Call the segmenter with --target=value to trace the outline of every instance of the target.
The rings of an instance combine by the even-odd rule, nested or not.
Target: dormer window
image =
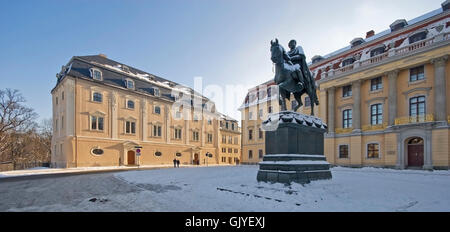
[[[122,65],[122,70],[126,72],[130,72],[129,67],[128,67],[124,65]]]
[[[343,67],[346,66],[353,64],[355,61],[356,60],[352,57],[348,58],[344,60],[343,59],[342,65]]]
[[[426,39],[428,31],[427,30],[423,30],[418,32],[417,32],[410,36],[409,39],[409,44],[410,44]]]
[[[390,25],[391,32],[393,32],[399,30],[403,28],[407,25],[408,25],[405,19],[400,19],[398,20],[397,20],[393,23]]]
[[[99,69],[91,68],[90,71],[91,76],[94,80],[98,80],[101,81],[102,79],[102,73]]]
[[[360,38],[357,38],[353,39],[350,43],[352,48],[361,44],[365,42],[364,39]]]
[[[125,80],[126,88],[131,89],[135,89],[135,85],[134,81],[131,80],[131,79],[127,79]]]
[[[385,46],[384,44],[373,48],[370,52],[371,57],[373,57],[384,53],[385,51]]]
[[[160,90],[157,88],[153,88],[153,94],[154,96],[158,96],[159,98],[160,94]]]
[[[317,55],[313,57],[312,58],[312,62],[313,64],[319,62],[324,59],[322,56]]]

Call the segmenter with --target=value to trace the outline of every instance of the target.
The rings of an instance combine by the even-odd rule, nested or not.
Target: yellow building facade
[[[314,56],[309,67],[316,80],[320,104],[315,114],[328,124],[328,132],[325,137],[325,154],[330,164],[348,166],[376,166],[383,167],[437,169],[442,168],[447,169],[450,165],[450,82],[449,78],[450,66],[448,59],[450,52],[449,28],[450,24],[447,0],[441,8],[410,21],[398,20],[390,25],[390,29],[376,34],[372,31],[368,32],[365,39],[357,38],[351,41],[349,46],[325,56]],[[260,160],[249,154],[250,150],[264,150],[264,142],[259,143],[246,139],[250,130],[260,127],[262,120],[249,120],[249,112],[266,108],[268,100],[259,96],[258,91],[274,84],[270,81],[250,90],[242,109],[243,162],[255,163]],[[309,113],[308,107],[301,107],[300,112]],[[306,104],[310,104],[308,99],[303,99]],[[252,102],[252,95],[258,96]]]
[[[219,148],[221,143],[219,125],[221,114],[215,111],[214,103],[189,88],[133,68],[109,59],[103,55],[73,57],[57,76],[58,80],[56,87],[52,90],[53,106],[54,135],[52,142],[52,166],[57,167],[114,166],[131,165],[159,165],[172,164],[174,159],[180,160],[181,164],[207,165],[220,163]]]
[[[238,121],[225,115],[222,115],[219,122],[219,139],[221,140],[219,146],[219,164],[226,164],[235,165],[240,164],[241,158],[241,133]]]

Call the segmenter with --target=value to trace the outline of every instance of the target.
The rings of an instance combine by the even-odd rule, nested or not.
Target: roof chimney
[[[105,58],[106,58],[108,57],[104,54],[100,53],[98,56]]]
[[[366,39],[371,37],[375,35],[375,34],[374,30],[370,30],[372,31],[368,31],[366,34]]]

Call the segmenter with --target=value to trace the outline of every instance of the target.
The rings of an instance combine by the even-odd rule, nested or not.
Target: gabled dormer
[[[356,46],[360,45],[366,41],[362,38],[359,37],[354,39],[350,42],[352,48]]]
[[[408,25],[407,21],[404,19],[400,19],[398,20],[397,20],[390,25],[391,32],[393,32],[401,29]]]
[[[319,62],[324,59],[323,57],[319,55],[316,55],[312,57],[312,64]]]

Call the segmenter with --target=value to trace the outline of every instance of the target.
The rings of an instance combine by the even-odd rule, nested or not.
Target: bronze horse
[[[287,111],[286,103],[286,99],[290,99],[290,94],[293,93],[294,97],[299,104],[292,110],[297,111],[303,104],[301,98],[301,96],[305,93],[310,97],[311,101],[311,115],[314,115],[314,105],[315,93],[309,93],[305,87],[305,79],[302,73],[298,64],[294,65],[287,62],[288,58],[284,48],[279,44],[278,39],[275,39],[275,42],[271,40],[271,59],[275,66],[275,73],[274,82],[278,85],[279,89],[279,102],[281,111]]]

